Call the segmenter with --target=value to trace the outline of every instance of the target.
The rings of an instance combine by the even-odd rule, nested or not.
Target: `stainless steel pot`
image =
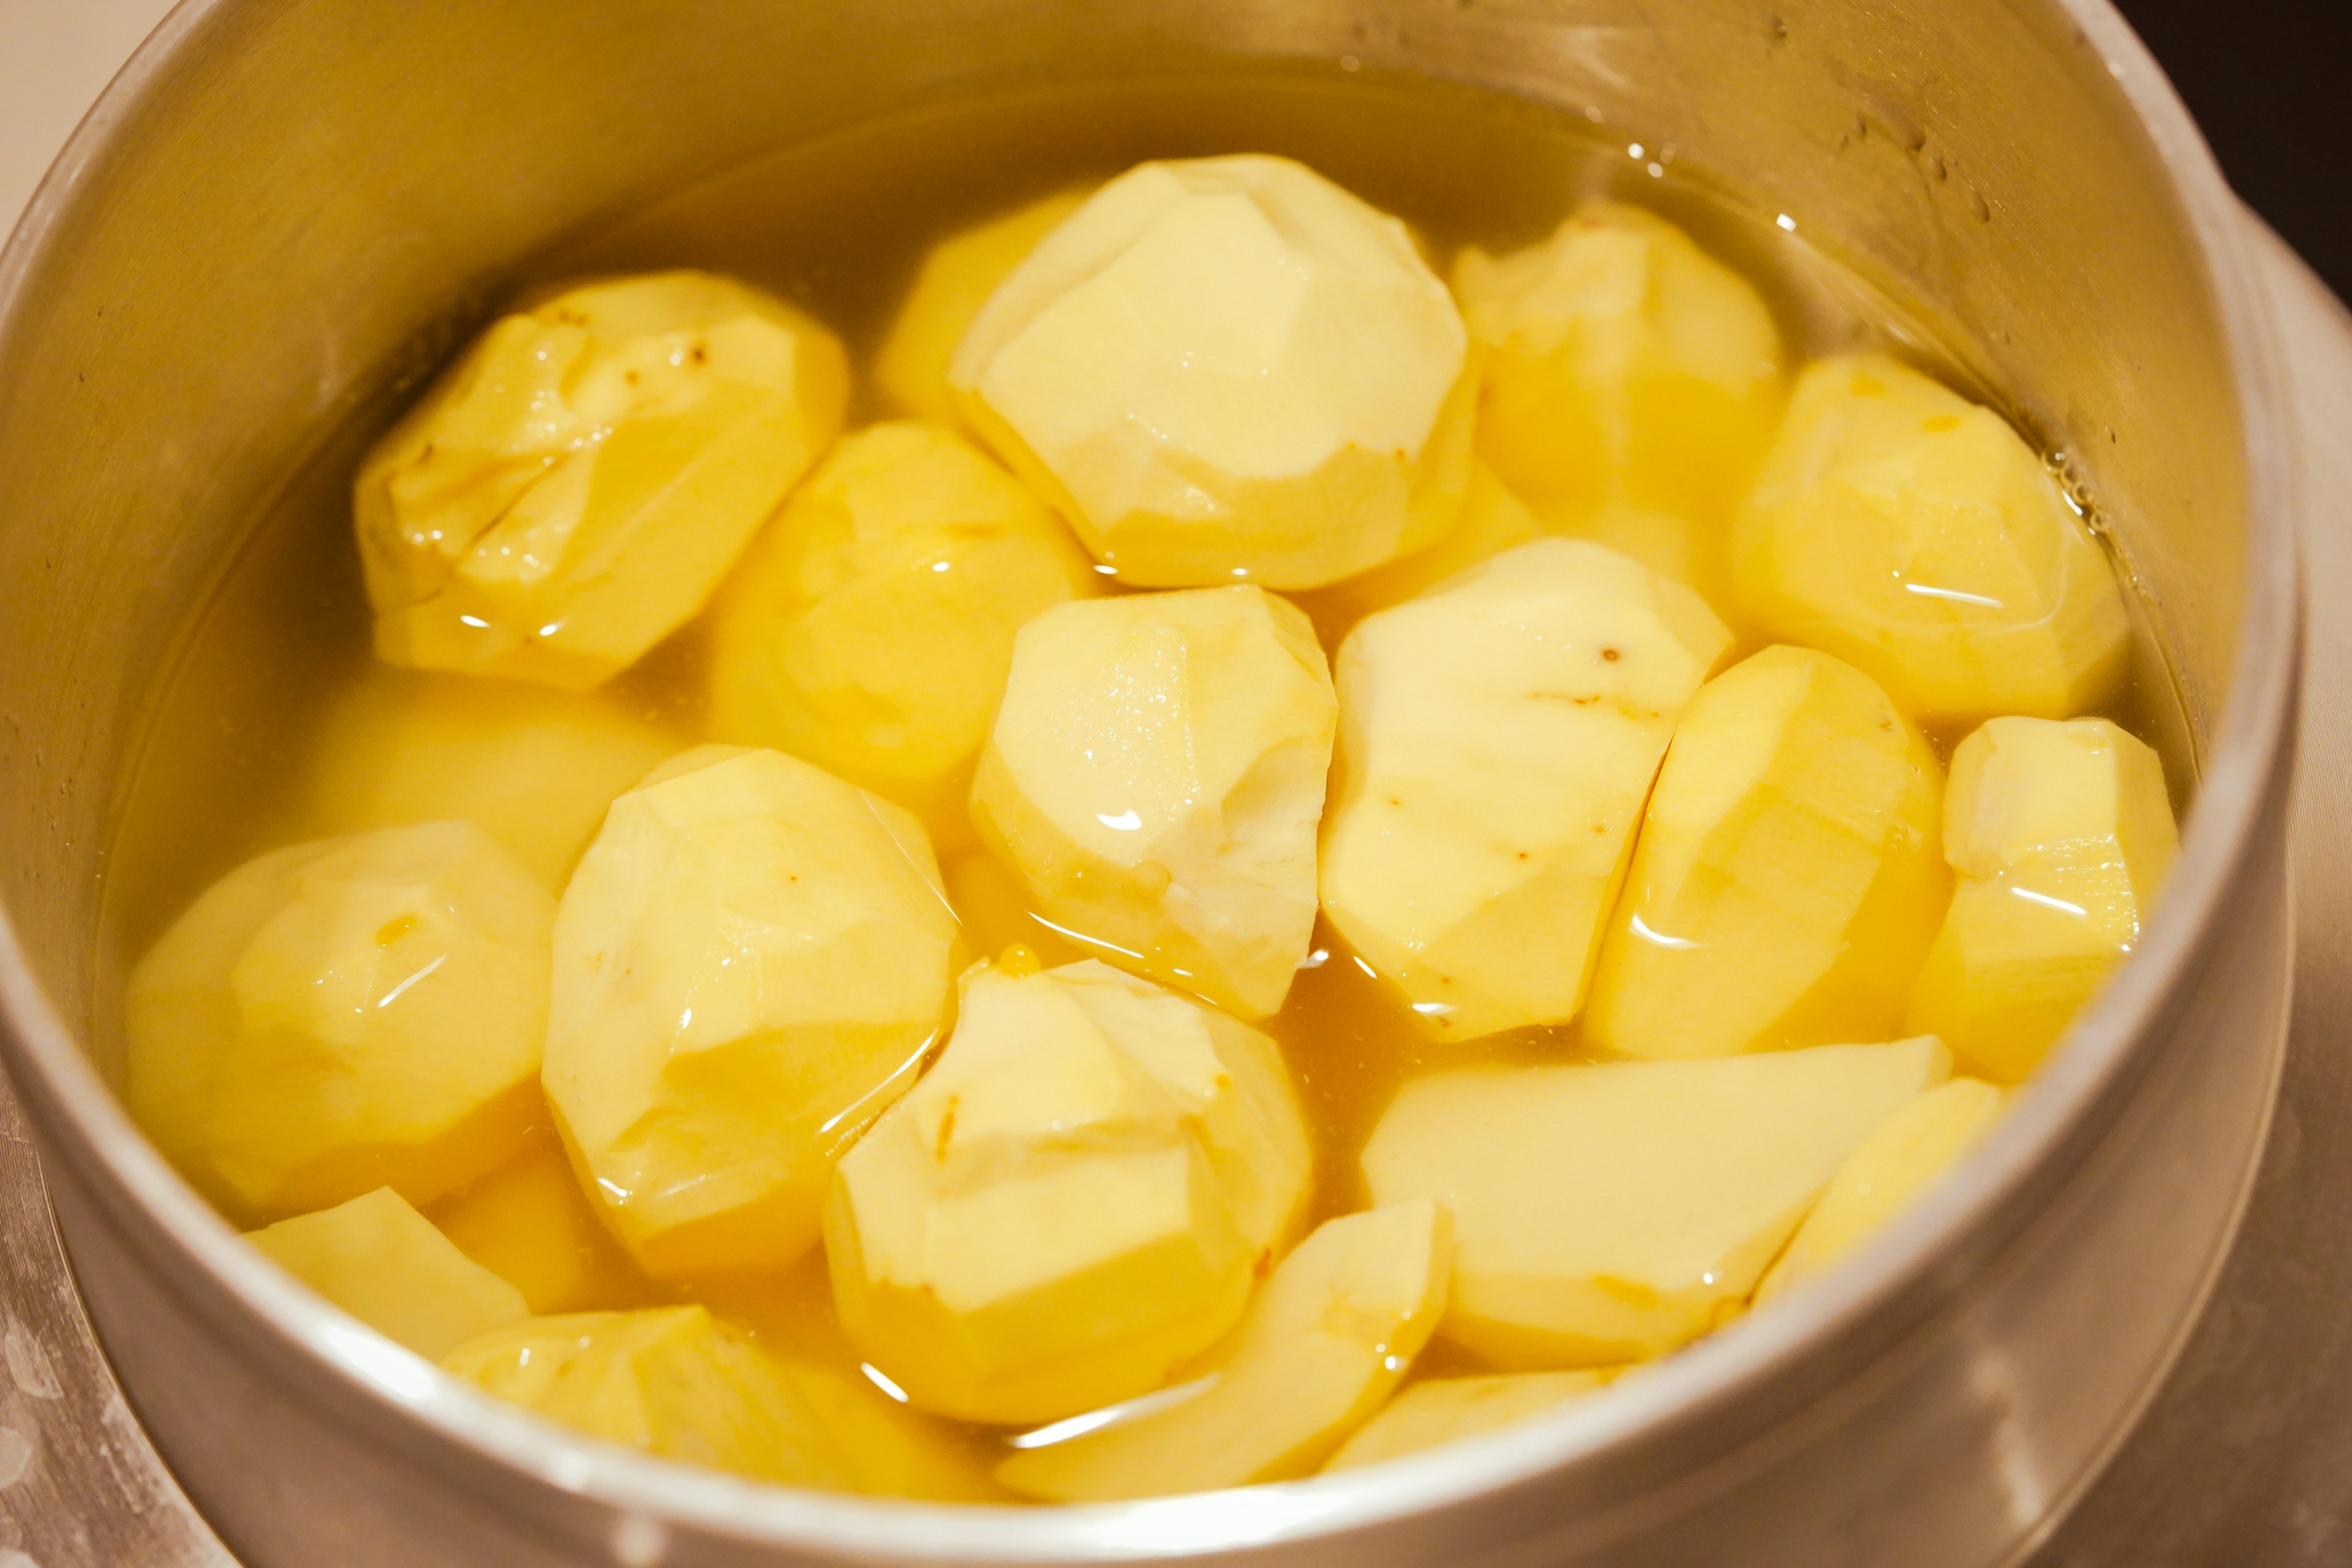
[[[2126,1431],[2192,1321],[2241,1208],[2276,1087],[2288,974],[2282,828],[2296,683],[2295,466],[2264,312],[2233,203],[2158,69],[2100,0],[1297,0],[1297,4],[783,0],[189,0],[133,62],[71,144],[0,262],[0,976],[8,1064],[35,1122],[71,1258],[122,1384],[188,1491],[257,1567],[879,1561],[1086,1562],[1157,1554],[1287,1563],[1861,1563],[1977,1568],[2017,1556],[2051,1528]],[[979,82],[1206,67],[1238,55],[1412,68],[1579,109],[1664,142],[1788,214],[1822,247],[1948,314],[2095,492],[2153,612],[2202,775],[2178,870],[2140,951],[1990,1145],[1850,1268],[1594,1403],[1401,1468],[1207,1498],[1066,1510],[961,1510],[774,1492],[578,1442],[468,1393],[304,1295],[250,1254],[143,1143],[84,1052],[107,966],[98,908],[109,817],[173,637],[264,498],[324,423],[410,372],[517,257],[582,219],[810,131]]]

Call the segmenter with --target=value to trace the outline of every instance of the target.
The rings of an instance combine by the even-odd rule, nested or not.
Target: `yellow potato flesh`
[[[1968,737],[1955,752],[1945,817],[1945,851],[1959,883],[1911,996],[1909,1023],[1942,1035],[1970,1070],[1999,1083],[2017,1083],[2032,1073],[2122,956],[2130,952],[2177,852],[2177,833],[2160,761],[2152,750],[2106,720],[2048,721],[2012,717],[1994,720]]]
[[[1803,1279],[1821,1273],[1856,1249],[1907,1208],[1976,1146],[1999,1121],[2011,1097],[2000,1089],[1978,1079],[1958,1078],[1905,1104],[1889,1116],[1848,1158],[1756,1292],[1759,1304]]]
[[[1000,962],[1008,950],[1019,946],[1035,956],[1039,968],[1052,968],[1076,962],[1087,956],[1079,946],[1040,920],[1030,909],[1031,896],[1024,881],[985,849],[974,847],[954,856],[941,866],[949,898],[976,954]]]
[[[638,1305],[648,1289],[600,1221],[561,1142],[551,1129],[541,1129],[520,1154],[463,1191],[435,1203],[428,1217],[463,1254],[520,1290],[532,1313],[545,1314]]]
[[[669,272],[583,284],[495,322],[372,452],[355,481],[355,521],[381,658],[394,664],[508,676],[583,689],[611,677],[697,613],[746,542],[839,429],[847,389],[846,359],[832,334],[784,303],[729,279],[698,272]]]
[[[1231,1341],[1202,1370],[1197,1391],[1166,1404],[1147,1404],[1125,1419],[1028,1448],[999,1466],[996,1479],[1013,1490],[1051,1501],[1092,1501],[1214,1489],[1307,1475],[1394,1391],[1445,1308],[1452,1226],[1442,1206],[1416,1200],[1326,1221],[1273,1272]]]
[[[1740,1306],[1846,1157],[1897,1107],[1945,1079],[1949,1054],[1931,1037],[1889,1045],[1843,1046],[1691,1061],[1454,1070],[1412,1080],[1401,1091],[1365,1147],[1361,1164],[1375,1204],[1433,1197],[1454,1215],[1456,1246],[1452,1305],[1441,1332],[1506,1370],[1608,1365],[1654,1357],[1700,1335]]]
[[[1404,1388],[1338,1450],[1323,1467],[1326,1473],[1385,1461],[1522,1423],[1605,1388],[1617,1376],[1617,1369],[1592,1369],[1431,1379]]]
[[[841,1323],[861,1352],[923,1408],[971,1420],[1003,1423],[1055,1419],[1152,1389],[1238,1317],[1253,1280],[1297,1223],[1309,1175],[1306,1133],[1286,1072],[1270,1039],[1231,1020],[1095,962],[1024,976],[985,967],[967,977],[956,1033],[936,1068],[842,1160],[825,1216],[826,1247]]]
[[[1047,607],[1094,593],[1099,579],[1060,522],[996,464],[947,427],[905,421],[872,426],[841,440],[757,542],[723,596],[711,624],[709,730],[717,740],[777,747],[914,811],[941,847],[970,838],[966,806],[972,769],[1003,689],[1017,628]]]
[[[442,1358],[444,1368],[504,1399],[586,1435],[665,1458],[696,1464],[782,1484],[840,1490],[855,1489],[855,1473],[821,1414],[784,1367],[699,1305],[524,1319],[460,1343]]]
[[[1036,617],[1016,637],[1010,681],[975,779],[971,811],[982,842],[1026,883],[1036,913],[1097,956],[1253,1019],[1278,1010],[1307,946],[1315,913],[1316,825],[1321,810],[1338,706],[1323,656],[1303,613],[1253,584],[1066,604]]]
[[[951,425],[960,417],[946,375],[955,351],[992,293],[1045,237],[1075,213],[1087,197],[1084,192],[1062,192],[1042,198],[942,240],[928,253],[874,363],[873,376],[877,390],[891,412]]]
[[[416,1205],[468,1184],[517,1152],[538,1109],[530,1083],[540,1065],[552,899],[513,858],[471,824],[440,823],[372,831],[278,851],[244,866],[201,896],[139,963],[127,988],[127,1097],[133,1113],[189,1179],[232,1215],[256,1222],[330,1207],[383,1185]]]
[[[713,746],[674,759],[617,801],[567,889],[557,918],[544,1084],[570,1145],[593,1181],[602,1216],[644,1270],[661,1278],[782,1267],[813,1244],[832,1163],[908,1084],[942,1026],[959,934],[919,825],[900,809],[783,753]]]
[[[409,1350],[433,1360],[480,1333],[527,1316],[530,1307],[514,1286],[469,1259],[430,1223],[390,1189],[383,1187],[333,1208],[284,1220],[246,1237],[257,1249],[331,1302]]]
[[[1432,1037],[1462,1040],[1524,1025],[1563,1023],[1577,1014],[1654,776],[1681,710],[1730,642],[1727,631],[1693,591],[1584,541],[1541,540],[1495,557],[1433,593],[1363,620],[1337,659],[1342,724],[1338,795],[1324,828],[1319,889],[1326,913],[1358,952],[1402,990]]]
[[[2105,554],[2035,452],[2000,416],[1882,354],[1818,360],[1799,377],[1785,422],[1733,531],[1732,567],[1740,610],[1770,637],[1822,648],[1862,668],[1922,721],[1960,724],[2003,712],[2063,719],[2098,703],[2117,683],[2128,655],[2128,628],[2120,591]]]
[[[1587,1021],[1588,1038],[1604,1048],[1643,1058],[1688,1058],[1887,1037],[1901,1022],[1912,984],[1943,913],[1950,882],[1939,851],[1941,770],[1923,741],[1874,682],[1843,662],[1812,651],[1775,646],[1712,679],[1685,708],[1653,794],[1624,892],[1599,960]]]
[[[1466,479],[1475,388],[1460,314],[1402,226],[1288,159],[1246,155],[1142,164],[1108,184],[1044,240],[996,289],[958,349],[948,375],[964,418],[1069,520],[1095,557],[1137,586],[1198,586],[1245,578],[1276,588],[1316,587],[1435,542],[1454,523]]]
[[[442,819],[467,819],[483,827],[556,893],[600,826],[608,803],[685,742],[679,736],[609,697],[558,691],[531,683],[376,667],[335,707],[308,760],[303,788],[303,818],[322,834]]]
[[[1480,454],[1539,511],[1582,524],[1571,531],[1622,550],[1715,597],[1720,589],[1708,559],[1715,552],[1664,542],[1685,529],[1713,546],[1763,458],[1781,404],[1780,344],[1770,313],[1751,284],[1706,255],[1675,226],[1641,209],[1599,200],[1585,204],[1543,243],[1498,258],[1473,247],[1455,264],[1454,286],[1472,335],[1485,350],[1477,441]],[[1665,535],[1643,516],[1674,520]]]

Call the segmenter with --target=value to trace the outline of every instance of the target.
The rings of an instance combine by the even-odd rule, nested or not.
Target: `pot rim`
[[[494,1399],[359,1325],[272,1267],[184,1183],[131,1121],[33,974],[8,910],[0,906],[0,1047],[51,1141],[116,1211],[128,1207],[161,1234],[141,1239],[199,1271],[286,1353],[363,1403],[341,1415],[381,1445],[389,1427],[412,1426],[461,1452],[622,1511],[660,1541],[663,1523],[743,1542],[966,1562],[1085,1561],[1233,1551],[1358,1530],[1451,1505],[1592,1458],[1641,1432],[1694,1419],[1801,1360],[1821,1354],[1905,1294],[2053,1160],[2063,1142],[2159,1043],[2151,1027],[2226,903],[2289,756],[2301,642],[2297,445],[2270,310],[2245,240],[2245,216],[2170,83],[2108,0],[2045,0],[2103,59],[2148,139],[2189,222],[2227,336],[2246,465],[2249,558],[2239,642],[2228,700],[2168,887],[2140,944],[2008,1118],[1956,1173],[1837,1270],[1593,1400],[1492,1435],[1380,1466],[1269,1486],[1118,1504],[1018,1508],[841,1497],[769,1487],[582,1438]],[[115,77],[47,174],[0,257],[0,365],[39,260],[117,141],[196,37],[237,11],[242,0],[184,0]]]

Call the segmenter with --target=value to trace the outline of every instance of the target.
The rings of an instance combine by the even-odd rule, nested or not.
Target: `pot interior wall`
[[[2194,746],[2212,731],[2229,680],[2245,572],[2244,456],[2223,331],[2186,220],[2097,53],[2059,16],[1995,0],[1914,0],[1861,9],[1841,0],[1781,0],[1772,9],[1716,0],[1428,0],[1382,6],[1181,0],[1160,5],[876,0],[852,6],[734,0],[618,0],[565,12],[453,0],[311,7],[288,1],[177,19],[194,37],[135,101],[106,155],[61,174],[49,197],[68,205],[37,249],[23,249],[0,363],[0,893],[36,973],[68,1022],[87,1026],[97,1000],[94,936],[110,822],[178,636],[247,530],[324,431],[435,363],[528,257],[563,233],[809,132],[943,92],[1054,74],[1084,78],[1207,68],[1238,55],[1318,60],[1328,71],[1414,69],[1570,108],[1677,153],[1784,215],[1819,248],[1949,323],[1945,342],[2081,470],[2159,624]]]

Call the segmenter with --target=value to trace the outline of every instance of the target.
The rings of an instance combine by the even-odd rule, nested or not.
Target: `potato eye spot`
[[[1955,415],[1946,415],[1929,418],[1923,423],[1922,429],[1931,433],[1941,433],[1958,428],[1961,423],[1959,416]]]
[[[386,922],[376,931],[374,940],[379,947],[390,947],[417,930],[420,922],[414,914],[403,914]]]

